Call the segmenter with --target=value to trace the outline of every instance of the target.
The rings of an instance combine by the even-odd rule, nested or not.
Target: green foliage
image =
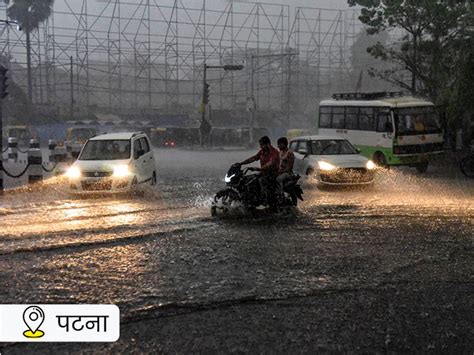
[[[473,42],[473,10],[471,1],[461,1],[447,0],[443,1],[425,0],[348,0],[349,5],[353,6],[358,5],[362,6],[360,20],[368,26],[367,33],[375,34],[394,29],[404,32],[400,42],[395,44],[387,45],[380,42],[368,48],[369,53],[376,58],[394,64],[393,68],[381,70],[371,70],[372,74],[414,93],[430,97],[438,104],[444,105],[451,118],[459,117],[467,110],[472,109],[471,100],[466,97],[466,93],[472,93],[474,82],[465,78],[472,76]],[[401,68],[409,72],[411,80],[407,80],[406,73]]]
[[[52,7],[54,0],[15,0],[13,4],[8,8],[8,15],[11,19],[16,20],[20,24],[24,31],[31,32],[39,27],[40,24],[44,21],[51,15]]]

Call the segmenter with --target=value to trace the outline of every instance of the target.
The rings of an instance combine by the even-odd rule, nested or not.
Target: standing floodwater
[[[432,344],[422,339],[436,339],[436,346],[469,346],[470,298],[472,294],[472,232],[474,212],[474,186],[472,181],[434,169],[422,176],[406,168],[378,172],[374,187],[350,189],[316,189],[309,179],[304,183],[305,200],[294,215],[226,219],[212,218],[209,211],[213,194],[224,185],[223,179],[229,165],[248,156],[248,151],[215,152],[168,150],[156,150],[158,186],[145,188],[139,195],[97,196],[86,198],[73,197],[63,191],[61,180],[50,180],[41,190],[5,195],[0,199],[0,303],[113,303],[119,305],[123,316],[121,341],[110,345],[86,345],[93,351],[129,351],[137,342],[145,349],[198,349],[225,348],[230,345],[208,343],[209,339],[231,339],[231,346],[249,352],[258,345],[252,340],[276,332],[268,347],[274,349],[314,349],[338,329],[339,344],[350,344],[358,339],[370,339],[370,347],[427,350]],[[33,349],[31,345],[8,345],[5,352]],[[85,350],[84,345],[70,345],[69,349]],[[35,351],[56,348],[35,345]],[[287,326],[292,326],[292,333],[279,332]],[[362,340],[357,341],[361,349],[369,349]],[[252,339],[249,332],[259,335]]]

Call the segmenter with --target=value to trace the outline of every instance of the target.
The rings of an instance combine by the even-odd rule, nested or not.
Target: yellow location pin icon
[[[45,318],[43,310],[37,306],[31,306],[26,308],[23,314],[23,318],[24,322],[29,329],[23,332],[23,335],[28,338],[41,338],[45,333],[38,328],[43,324]]]

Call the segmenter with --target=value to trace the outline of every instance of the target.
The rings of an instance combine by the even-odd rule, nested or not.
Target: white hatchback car
[[[314,135],[294,138],[290,144],[290,149],[295,153],[295,171],[302,175],[307,175],[315,178],[320,185],[365,185],[372,184],[374,180],[374,172],[376,165],[364,156],[360,155],[358,150],[347,140],[336,136],[324,136]]]
[[[82,149],[77,159],[65,174],[69,180],[69,187],[71,192],[116,192],[133,190],[138,184],[148,183],[152,185],[156,185],[156,172],[155,161],[149,139],[144,133],[135,132],[113,133],[100,135],[89,139]]]

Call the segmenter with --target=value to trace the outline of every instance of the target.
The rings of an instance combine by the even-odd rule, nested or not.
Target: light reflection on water
[[[309,185],[305,192],[310,206],[319,204],[332,205],[360,205],[368,207],[398,206],[410,209],[435,209],[439,211],[457,209],[470,213],[474,211],[474,184],[470,181],[464,179],[456,180],[439,179],[410,174],[397,169],[379,171],[374,186],[355,188],[335,188],[317,189],[313,184]]]
[[[145,191],[142,196],[124,196],[89,198],[73,198],[64,192],[60,182],[60,178],[47,180],[46,186],[37,190],[33,189],[27,193],[11,194],[0,198],[0,221],[3,227],[0,231],[0,236],[18,237],[40,235],[44,236],[54,232],[75,233],[83,230],[82,237],[87,237],[87,231],[98,233],[113,233],[113,227],[134,226],[139,230],[158,221],[176,222],[191,216],[200,216],[204,217],[209,215],[209,202],[215,192],[223,187],[222,178],[215,178],[216,172],[203,170],[203,176],[196,173],[189,175],[169,170],[164,184],[161,180],[157,189]],[[300,206],[301,213],[310,215],[315,214],[322,224],[330,226],[333,219],[339,219],[345,214],[358,216],[369,224],[366,218],[380,214],[388,217],[396,215],[398,223],[403,223],[403,216],[430,216],[455,214],[471,223],[474,212],[474,182],[466,179],[451,179],[440,177],[435,174],[421,175],[402,169],[380,170],[373,187],[352,189],[342,188],[320,190],[305,183],[305,200]]]

